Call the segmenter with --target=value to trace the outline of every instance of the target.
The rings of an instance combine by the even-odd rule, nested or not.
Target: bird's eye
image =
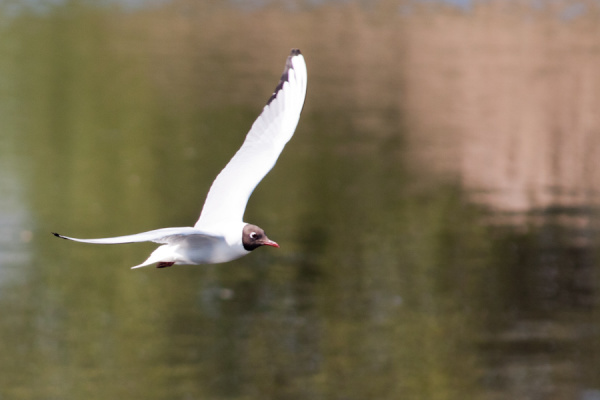
[[[256,239],[258,238],[258,234],[255,232],[251,232],[249,236],[250,236],[251,239]]]

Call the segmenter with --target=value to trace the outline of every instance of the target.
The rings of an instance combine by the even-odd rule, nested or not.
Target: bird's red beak
[[[266,245],[278,248],[280,247],[279,244],[274,241],[270,240],[268,240],[263,243],[265,245]]]

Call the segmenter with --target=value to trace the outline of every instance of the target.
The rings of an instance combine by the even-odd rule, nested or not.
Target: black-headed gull
[[[194,227],[180,227],[159,229],[131,235],[97,239],[79,239],[52,233],[58,237],[79,242],[99,244],[114,244],[150,241],[162,244],[150,256],[146,261],[131,268],[137,268],[156,263],[158,268],[187,264],[196,265],[228,262],[248,254],[253,250],[263,245],[279,247],[277,243],[269,239],[260,227],[243,222],[243,215],[249,198],[254,189],[275,164],[286,143],[290,140],[297,126],[306,95],[307,77],[306,63],[299,49],[293,49],[287,60],[280,82],[261,113],[250,129],[242,146],[214,181],[209,191],[200,216]]]

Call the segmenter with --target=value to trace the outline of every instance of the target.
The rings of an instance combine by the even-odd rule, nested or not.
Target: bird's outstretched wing
[[[54,232],[53,233],[56,237],[79,242],[95,244],[118,244],[140,242],[153,242],[163,244],[173,243],[191,235],[212,237],[212,235],[205,235],[198,230],[190,227],[178,227],[176,228],[166,228],[149,231],[131,235],[121,236],[108,238],[90,239],[82,239],[65,236]]]
[[[304,59],[299,50],[293,49],[287,60],[281,79],[270,99],[260,115],[250,129],[242,146],[213,182],[205,202],[199,219],[195,225],[196,228],[210,228],[224,222],[241,222],[249,198],[254,189],[275,164],[286,143],[290,140],[298,123],[305,99],[307,82],[307,71]]]

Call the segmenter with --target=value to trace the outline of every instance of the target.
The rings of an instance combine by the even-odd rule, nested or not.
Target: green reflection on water
[[[467,203],[463,192],[454,183],[432,184],[406,166],[405,116],[389,106],[367,111],[371,118],[384,120],[382,131],[367,131],[350,116],[364,112],[354,103],[319,110],[310,101],[325,103],[318,91],[327,85],[316,71],[299,129],[274,171],[261,184],[250,201],[246,219],[262,225],[283,249],[262,249],[229,265],[131,271],[127,268],[145,258],[154,245],[90,246],[59,241],[48,234],[52,230],[83,237],[120,235],[166,226],[190,225],[195,221],[210,182],[237,148],[277,79],[273,75],[266,92],[244,88],[244,75],[226,64],[240,54],[212,45],[221,56],[201,63],[190,49],[188,60],[173,60],[153,53],[151,44],[135,37],[122,38],[118,11],[88,8],[75,2],[48,15],[19,17],[5,28],[1,70],[8,79],[10,110],[2,108],[7,130],[2,133],[2,157],[14,157],[11,171],[23,185],[21,198],[33,221],[33,240],[28,244],[32,261],[2,267],[22,270],[23,279],[3,286],[0,301],[5,312],[0,319],[0,397],[19,399],[50,398],[378,398],[460,399],[486,397],[491,390],[482,383],[495,377],[483,348],[498,345],[490,336],[506,325],[507,315],[523,306],[513,293],[521,260],[508,250],[516,244],[521,254],[538,254],[535,233],[525,237],[510,231],[499,233],[484,225],[481,210]],[[207,82],[199,95],[196,81],[174,87],[164,83],[178,78],[155,74],[155,60],[201,71],[193,78]],[[203,72],[218,71],[218,79]],[[581,361],[568,352],[570,362]]]

